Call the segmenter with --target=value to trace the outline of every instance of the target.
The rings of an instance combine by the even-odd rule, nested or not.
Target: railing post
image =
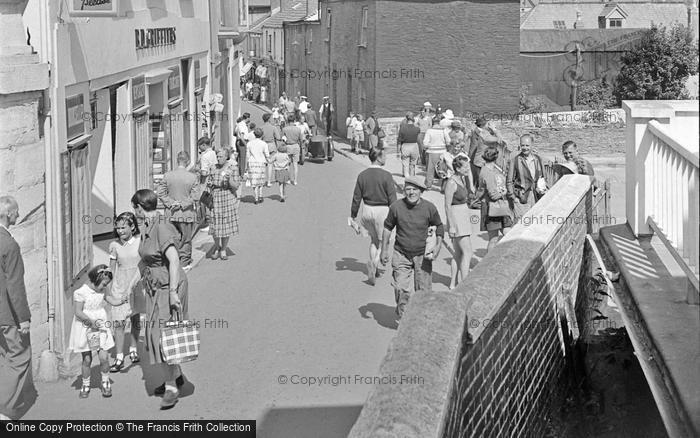
[[[647,123],[651,120],[655,119],[662,123],[668,124],[675,113],[673,107],[666,103],[650,101],[623,101],[622,105],[626,114],[626,214],[627,220],[635,235],[646,234],[652,234],[646,222],[652,207],[646,203],[652,201],[653,181],[646,181],[653,177],[653,170],[648,168],[652,163],[647,161],[650,157],[651,134],[647,132]]]

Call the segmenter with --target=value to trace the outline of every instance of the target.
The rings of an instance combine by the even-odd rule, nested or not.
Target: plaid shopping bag
[[[186,320],[178,320],[165,322],[165,327],[161,329],[161,345],[162,355],[168,364],[173,365],[191,361],[197,359],[199,353],[200,341],[200,333],[198,325],[194,321]]]

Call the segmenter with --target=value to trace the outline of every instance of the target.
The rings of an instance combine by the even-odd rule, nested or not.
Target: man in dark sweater
[[[404,178],[411,176],[415,176],[415,170],[420,154],[418,143],[418,136],[420,133],[420,128],[414,125],[414,120],[413,115],[409,113],[406,117],[406,123],[402,124],[399,130],[397,141],[401,154],[402,168]]]
[[[368,270],[368,283],[374,286],[378,273],[377,269],[380,259],[380,245],[386,217],[390,206],[397,199],[395,185],[391,174],[382,168],[386,161],[384,150],[380,149],[372,149],[369,153],[369,157],[372,164],[369,168],[361,172],[358,176],[353,196],[350,216],[353,228],[358,232],[360,228],[356,221],[361,201],[363,203],[361,219],[361,224],[367,231],[371,239],[369,251],[370,259],[367,264]]]
[[[414,280],[414,290],[432,292],[432,261],[438,257],[444,235],[444,228],[438,211],[434,204],[420,197],[426,186],[417,177],[409,177],[405,179],[404,193],[405,197],[393,203],[390,207],[384,226],[381,255],[381,262],[384,266],[389,261],[388,247],[392,232],[396,227],[396,236],[392,261],[395,296],[397,304],[396,313],[400,319],[409,300],[411,290],[411,275]],[[426,242],[431,227],[435,227],[435,245],[428,249]]]
[[[24,281],[24,268],[20,247],[9,231],[9,227],[15,224],[19,215],[17,201],[9,196],[1,196],[0,201],[0,420],[19,419],[32,404],[36,396],[32,375],[30,336],[30,314]]]

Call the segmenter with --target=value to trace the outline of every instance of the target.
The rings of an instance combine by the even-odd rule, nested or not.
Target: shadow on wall
[[[274,408],[267,411],[261,420],[257,421],[257,437],[262,438],[307,438],[312,437],[335,438],[346,438],[363,407],[359,406],[328,406],[306,407]]]

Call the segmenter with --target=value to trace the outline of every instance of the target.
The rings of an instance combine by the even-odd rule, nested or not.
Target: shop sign
[[[135,29],[135,46],[137,50],[151,48],[155,47],[172,46],[176,44],[176,27],[168,27],[166,28]]]
[[[68,2],[69,14],[73,16],[117,16],[117,0],[69,0]]]
[[[67,140],[72,140],[85,134],[84,121],[85,114],[84,109],[84,99],[83,94],[77,94],[79,95],[72,96],[66,99],[66,112],[67,134]]]
[[[169,68],[172,72],[168,79],[168,101],[180,98],[180,70],[179,66]]]
[[[146,95],[145,74],[137,77],[132,78],[132,109],[136,109],[141,107],[146,104]]]

